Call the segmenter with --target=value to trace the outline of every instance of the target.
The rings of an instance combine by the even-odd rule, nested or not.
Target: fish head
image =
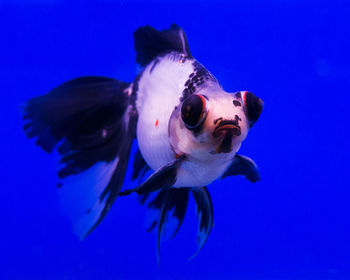
[[[242,142],[246,137],[249,130],[255,123],[258,120],[263,107],[263,101],[250,92],[246,91],[241,91],[234,93],[228,93],[223,91],[209,92],[202,91],[191,95],[181,102],[181,104],[175,108],[170,119],[169,126],[169,135],[172,148],[177,155],[184,154],[200,159],[208,158],[207,154],[226,154],[230,155],[238,151]]]

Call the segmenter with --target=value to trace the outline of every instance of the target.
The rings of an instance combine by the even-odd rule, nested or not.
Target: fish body
[[[188,187],[205,186],[221,176],[231,163],[234,156],[247,133],[246,128],[229,153],[215,153],[215,138],[208,142],[209,135],[195,135],[186,129],[182,133],[178,128],[182,126],[180,117],[169,127],[171,116],[176,114],[181,101],[184,96],[192,77],[200,79],[198,67],[204,72],[203,84],[192,86],[196,88],[193,94],[204,95],[211,106],[206,120],[209,134],[216,128],[214,123],[217,118],[231,119],[235,116],[233,103],[234,95],[224,91],[216,79],[201,65],[193,58],[187,60],[183,54],[176,52],[172,52],[161,58],[156,58],[145,68],[140,79],[139,84],[136,103],[139,117],[137,125],[137,136],[140,150],[148,165],[155,171],[176,158],[176,154],[187,154],[188,160],[178,169],[177,181],[172,187]],[[248,128],[248,123],[241,123],[241,127]],[[172,139],[175,143],[171,143],[171,136],[177,139]]]
[[[59,188],[66,213],[71,217],[75,232],[82,238],[90,234],[104,218],[117,197],[138,193],[142,204],[149,199],[148,207],[159,210],[159,215],[152,224],[150,229],[157,227],[158,234],[157,253],[159,258],[159,244],[166,222],[171,212],[178,225],[173,235],[179,230],[185,215],[190,194],[194,197],[199,221],[198,250],[203,246],[207,239],[213,224],[213,208],[211,198],[206,186],[215,180],[233,175],[243,175],[253,183],[261,179],[257,166],[250,158],[237,154],[242,142],[247,136],[249,130],[259,118],[263,104],[262,100],[248,91],[226,92],[212,74],[191,55],[184,30],[173,24],[169,29],[159,31],[149,26],[140,28],[134,33],[137,61],[143,68],[134,81],[128,84],[111,78],[93,76],[74,79],[59,86],[45,95],[34,98],[28,101],[23,107],[24,128],[28,137],[36,137],[36,144],[49,153],[57,148],[61,156],[62,167],[58,173],[60,179]],[[133,141],[137,140],[139,151],[134,155],[132,179],[144,181],[135,188],[122,188]],[[144,175],[151,171],[153,172],[146,180]]]

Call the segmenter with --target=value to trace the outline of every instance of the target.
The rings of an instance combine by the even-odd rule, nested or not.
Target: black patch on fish
[[[233,134],[231,133],[226,133],[223,140],[222,141],[217,151],[217,153],[230,153],[232,150],[232,142]]]
[[[214,125],[218,124],[217,123],[217,122],[222,121],[223,118],[221,117],[215,120],[214,121]]]
[[[190,74],[184,85],[185,89],[183,91],[182,96],[180,99],[181,102],[185,100],[187,98],[192,94],[196,92],[198,88],[204,86],[205,82],[210,80],[212,81],[216,81],[215,77],[214,77],[210,74],[208,70],[198,62],[194,61],[192,65],[193,65],[194,69],[194,72]],[[207,96],[205,98],[208,100]]]
[[[157,64],[160,62],[160,59],[156,58],[158,59],[155,59],[150,70],[150,73],[152,73]]]
[[[241,106],[241,103],[239,101],[235,100],[233,100],[233,105],[239,107]]]
[[[187,88],[186,87],[183,91],[182,96],[180,99],[181,103],[182,102],[186,99],[191,95],[191,91]]]
[[[241,97],[241,93],[239,92],[238,91],[235,95],[236,97],[240,99]]]
[[[204,125],[204,120],[200,125],[190,130],[194,133],[192,134],[197,138],[201,133],[203,129]]]
[[[134,109],[136,110],[136,101],[139,88],[139,82],[144,72],[144,70],[137,75],[132,85],[131,104],[132,103]]]
[[[235,120],[237,123],[238,126],[238,122],[241,121],[242,121],[240,117],[237,115],[235,115]]]

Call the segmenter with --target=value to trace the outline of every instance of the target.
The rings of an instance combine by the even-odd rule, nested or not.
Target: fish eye
[[[250,122],[250,126],[254,126],[252,125],[258,120],[263,108],[264,103],[263,100],[254,95],[253,93],[246,91],[245,93],[244,91],[242,98],[247,111],[247,115]]]
[[[206,102],[205,98],[200,95],[194,94],[190,96],[183,102],[181,109],[181,116],[183,121],[185,125],[188,129],[193,129],[197,127],[203,122],[207,115]]]

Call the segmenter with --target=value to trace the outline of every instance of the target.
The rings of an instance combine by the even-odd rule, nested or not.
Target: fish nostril
[[[217,122],[222,121],[223,118],[221,117],[219,118],[214,120],[214,125],[218,124],[217,123]]]

